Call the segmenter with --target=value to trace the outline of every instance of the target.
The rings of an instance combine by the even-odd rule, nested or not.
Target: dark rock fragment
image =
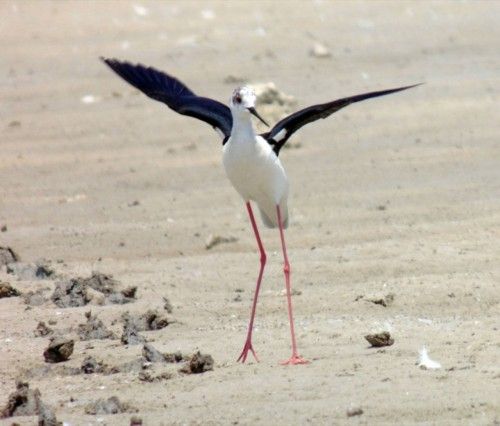
[[[20,296],[21,294],[18,290],[13,287],[8,283],[4,282],[0,282],[0,298],[15,297]]]
[[[185,366],[179,371],[186,374],[198,374],[213,370],[214,361],[211,355],[203,354],[202,355],[199,351],[193,355],[188,362],[186,366]]]
[[[62,362],[68,360],[73,352],[74,346],[74,340],[70,339],[62,338],[53,338],[48,347],[44,352],[44,357],[46,362],[51,363],[55,363]]]
[[[365,339],[370,343],[372,347],[379,347],[390,346],[394,343],[394,339],[391,336],[389,332],[380,332],[382,333],[370,334],[365,336]]]

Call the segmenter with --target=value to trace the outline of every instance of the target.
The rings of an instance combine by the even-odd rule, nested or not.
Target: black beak
[[[260,116],[254,107],[249,107],[251,108],[247,108],[250,113],[256,117],[263,123],[268,127],[269,127],[268,123]]]

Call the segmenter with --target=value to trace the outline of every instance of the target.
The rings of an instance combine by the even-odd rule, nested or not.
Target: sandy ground
[[[500,2],[227,2],[0,2],[0,224],[8,227],[0,236],[0,245],[12,247],[27,264],[45,257],[61,278],[30,280],[0,270],[0,279],[24,293],[42,288],[47,299],[59,279],[88,276],[93,270],[112,275],[123,286],[138,286],[136,303],[59,308],[49,300],[38,306],[27,306],[22,297],[0,299],[0,408],[6,403],[17,378],[24,377],[62,421],[72,424],[126,425],[133,414],[85,415],[86,404],[112,395],[131,405],[145,424],[441,424],[490,425],[499,423],[500,131],[498,106],[500,79]],[[282,367],[277,362],[289,356],[290,346],[278,232],[261,230],[269,254],[253,341],[261,362],[235,363],[243,344],[259,259],[243,204],[224,176],[219,138],[208,125],[174,113],[133,90],[97,61],[99,55],[132,60],[170,71],[203,95],[226,101],[235,86],[224,81],[229,75],[255,82],[270,82],[297,99],[297,108],[366,91],[422,82],[426,85],[405,93],[354,105],[297,133],[298,148],[282,151],[281,157],[289,173],[291,224],[286,234],[292,267],[296,321],[300,353],[312,362],[308,366]],[[143,345],[122,345],[120,339],[123,312],[142,313],[151,308],[164,313],[162,296],[172,301],[171,324],[160,330],[141,333],[158,351],[212,354],[214,370],[196,375],[179,374],[180,365],[151,365],[151,375],[167,371],[173,376],[152,382],[140,380],[138,370],[109,374],[64,374],[61,366],[78,368],[89,354],[112,367],[139,359]],[[41,319],[61,334],[77,340],[69,361],[43,369],[48,337],[34,337],[34,329]],[[119,338],[80,342],[75,331],[90,308]],[[396,343],[383,349],[370,348],[363,335],[380,330],[390,331]],[[422,370],[415,363],[424,344],[442,369]],[[204,243],[210,234],[238,239],[207,250]],[[332,55],[320,59],[309,54],[316,41],[325,44]],[[33,424],[35,417],[6,418],[0,424]],[[386,307],[367,301],[391,293],[395,300]],[[349,417],[346,411],[358,408],[364,413]]]

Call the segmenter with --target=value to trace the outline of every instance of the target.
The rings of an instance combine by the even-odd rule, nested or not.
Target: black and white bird
[[[305,125],[321,118],[326,118],[337,111],[353,103],[398,92],[417,86],[413,85],[362,94],[308,107],[296,112],[281,120],[268,132],[261,134],[256,134],[251,121],[252,114],[268,126],[255,109],[256,95],[251,87],[245,86],[235,89],[230,100],[229,107],[215,100],[198,96],[185,85],[176,78],[154,68],[113,59],[101,58],[111,69],[126,81],[152,99],[162,102],[178,113],[196,118],[206,122],[216,129],[223,139],[223,163],[227,176],[234,187],[244,200],[260,253],[260,267],[255,290],[246,340],[238,360],[245,362],[250,351],[258,362],[252,343],[252,332],[258,297],[266,260],[266,254],[259,233],[250,201],[257,204],[265,226],[279,229],[284,261],[284,271],[291,336],[292,356],[281,364],[303,364],[308,362],[298,354],[295,335],[292,311],[290,277],[290,267],[285,243],[284,232],[289,220],[287,202],[289,185],[286,173],[279,157],[280,151],[291,135]]]

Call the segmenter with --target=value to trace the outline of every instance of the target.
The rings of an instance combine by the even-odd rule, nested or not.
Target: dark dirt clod
[[[0,298],[15,297],[20,296],[20,292],[9,284],[9,283],[4,282],[0,282]]]
[[[169,320],[165,317],[158,313],[157,311],[149,310],[142,317],[145,321],[147,325],[146,330],[159,330],[164,328],[170,324]]]
[[[0,413],[0,418],[6,418],[16,416],[32,416],[39,413],[40,403],[40,392],[38,389],[30,390],[28,382],[16,381],[16,391],[10,394],[7,403]]]
[[[363,410],[361,407],[351,407],[347,409],[346,412],[347,417],[350,417],[362,415],[364,411]]]
[[[395,297],[394,293],[389,293],[383,297],[367,299],[369,302],[380,305],[386,307],[390,306],[394,301]]]
[[[389,332],[380,332],[382,333],[370,334],[365,336],[365,339],[370,343],[372,347],[379,347],[390,346],[394,343],[394,339],[391,336]]]
[[[142,351],[142,355],[147,361],[152,362],[164,362],[165,360],[165,356],[150,344],[146,343],[143,347]]]
[[[66,361],[70,357],[73,352],[74,346],[74,340],[70,339],[60,338],[52,339],[48,347],[44,352],[44,357],[46,362],[51,363],[56,363]]]
[[[19,262],[7,264],[7,273],[16,275],[19,279],[24,280],[40,280],[45,279],[54,278],[56,274],[54,270],[50,265],[49,261],[42,259],[34,263],[25,263]]]
[[[92,272],[92,275],[88,278],[82,279],[88,286],[106,295],[109,295],[115,292],[119,282],[112,277],[113,276],[97,272]]]
[[[123,331],[121,338],[121,342],[125,345],[129,344],[130,345],[134,345],[143,343],[146,341],[144,337],[140,335],[137,325],[134,321],[130,320],[125,320]]]
[[[44,337],[53,334],[53,328],[52,330],[49,326],[48,327],[44,321],[40,321],[37,326],[34,332],[35,337]]]
[[[128,404],[120,402],[120,401],[115,395],[107,399],[100,399],[92,403],[88,404],[85,408],[85,414],[96,415],[114,414],[126,412],[134,411]]]
[[[179,351],[171,353],[164,353],[163,355],[166,363],[178,363],[184,361],[189,360],[189,357],[185,356]]]
[[[147,310],[144,314],[137,316],[133,316],[127,312],[121,316],[125,324],[133,324],[138,331],[147,331],[158,330],[163,328],[170,324],[170,322],[167,317],[161,314],[156,310]]]
[[[147,371],[143,371],[139,373],[138,377],[140,381],[153,383],[151,382],[157,382],[171,379],[173,377],[172,373],[166,372],[161,373],[157,375],[153,375],[149,372]]]
[[[142,418],[141,418],[137,416],[132,416],[130,420],[130,426],[142,426],[143,423]]]
[[[81,278],[73,278],[68,281],[63,281],[56,283],[56,287],[51,297],[51,299],[57,306],[61,308],[85,306],[90,301],[90,297],[87,292],[87,287]]]
[[[102,321],[97,318],[97,316],[93,316],[90,311],[85,314],[87,319],[87,323],[79,324],[78,327],[78,332],[79,338],[83,341],[98,339],[115,339],[116,337],[114,333],[110,330],[105,327]]]
[[[82,363],[81,368],[81,370],[84,374],[103,373],[109,370],[107,367],[102,361],[98,361],[94,358],[90,356],[87,356]]]
[[[121,293],[124,297],[129,298],[135,299],[136,298],[137,286],[130,286],[125,289],[121,291]]]
[[[91,276],[86,278],[78,277],[56,283],[56,288],[52,296],[53,302],[58,306],[63,308],[68,307],[84,306],[90,302],[91,298],[88,289],[90,288],[104,295],[105,302],[111,304],[123,304],[133,302],[135,299],[136,287],[130,287],[122,291],[117,290],[119,282],[108,275],[96,272],[93,272]]]
[[[14,250],[9,247],[4,247],[0,246],[0,267],[8,264],[11,263],[20,261],[20,258]]]
[[[187,365],[182,368],[180,372],[188,374],[198,374],[213,370],[214,361],[211,355],[201,354],[199,351],[193,355],[190,359]]]

